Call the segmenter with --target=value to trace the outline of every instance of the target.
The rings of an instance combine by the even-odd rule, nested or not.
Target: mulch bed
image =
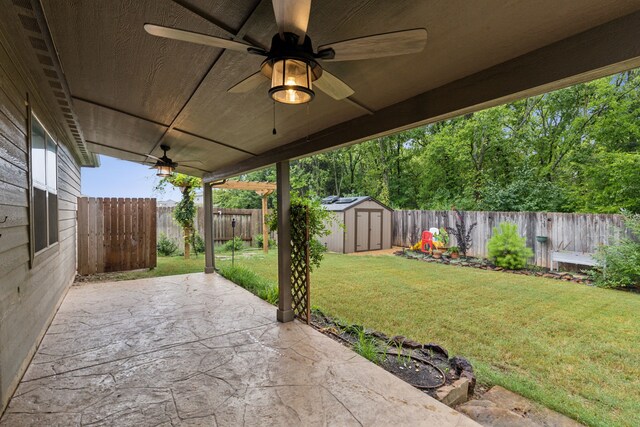
[[[515,274],[541,277],[590,285],[594,285],[587,275],[575,273],[563,272],[554,272],[542,267],[537,267],[533,269],[511,270],[496,266],[485,259],[468,257],[464,258],[453,259],[443,254],[441,258],[435,258],[428,254],[409,250],[403,251],[395,251],[395,255],[422,261],[462,267],[467,267],[501,272]]]
[[[377,344],[380,356],[379,366],[435,398],[438,390],[443,387],[452,384],[462,376],[467,377],[470,381],[469,395],[473,394],[475,383],[475,377],[472,366],[465,358],[458,356],[450,358],[446,349],[437,344],[432,343],[422,344],[402,336],[388,337],[381,332],[364,329],[366,336]],[[311,325],[318,330],[344,345],[352,349],[358,341],[358,331],[364,330],[359,325],[350,325],[334,320],[318,311],[313,311],[311,317]]]

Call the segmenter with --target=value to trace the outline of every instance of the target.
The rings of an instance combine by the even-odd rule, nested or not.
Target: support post
[[[204,212],[205,256],[205,273],[210,274],[215,272],[215,258],[213,240],[213,212],[212,210],[213,206],[212,193],[213,190],[211,185],[207,183],[203,183],[203,196]]]
[[[269,240],[268,229],[266,220],[267,212],[267,203],[268,193],[265,192],[262,196],[262,223],[263,245],[263,250],[266,255],[268,252]]]
[[[277,320],[281,322],[289,322],[293,320],[294,314],[292,307],[291,278],[291,241],[290,218],[290,199],[289,160],[276,163],[277,185],[278,243],[278,276],[279,298],[277,314]]]

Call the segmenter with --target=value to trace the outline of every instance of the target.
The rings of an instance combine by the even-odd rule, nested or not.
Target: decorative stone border
[[[448,406],[452,407],[468,401],[474,394],[476,379],[472,366],[468,360],[460,356],[449,357],[448,351],[437,343],[427,343],[423,344],[400,335],[389,337],[382,332],[366,329],[365,333],[381,342],[391,346],[398,346],[403,349],[428,351],[433,359],[433,354],[440,356],[440,360],[448,362],[455,379],[453,382],[431,390],[429,394]],[[317,323],[318,318],[322,319],[323,324],[327,323],[344,330],[349,327],[318,312],[313,312],[311,326],[351,348],[353,343],[339,334],[334,328]]]
[[[428,255],[408,250],[396,251],[395,255],[426,262],[430,262],[463,267],[469,267],[500,272],[554,279],[589,285],[593,285],[592,281],[585,275],[566,272],[552,272],[545,268],[541,267],[535,270],[509,270],[494,265],[484,259],[476,258],[464,258],[452,259],[443,255],[438,259]]]

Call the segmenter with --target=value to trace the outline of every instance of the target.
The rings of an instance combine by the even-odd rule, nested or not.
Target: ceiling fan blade
[[[259,71],[242,80],[227,90],[227,92],[232,93],[246,93],[252,91],[258,87],[258,86],[266,81],[266,77],[261,73],[263,72]]]
[[[427,39],[427,31],[423,28],[367,36],[320,46],[318,52],[332,48],[335,52],[335,57],[331,59],[325,59],[325,61],[341,61],[358,60],[402,55],[421,52],[425,47]]]
[[[303,44],[307,30],[309,20],[311,5],[311,0],[272,0],[276,22],[278,27],[278,31],[281,37],[287,32],[298,35],[298,44]]]
[[[354,94],[354,90],[339,78],[323,69],[321,77],[317,80],[313,82],[313,86],[318,89],[337,100],[341,100]]]
[[[144,28],[146,32],[152,35],[169,39],[183,41],[210,46],[225,49],[238,51],[246,53],[248,48],[254,47],[254,46],[234,41],[204,34],[161,26],[153,24],[144,24]]]
[[[175,162],[179,164],[194,163],[198,163],[202,165],[205,165],[205,163],[199,160],[178,160]]]

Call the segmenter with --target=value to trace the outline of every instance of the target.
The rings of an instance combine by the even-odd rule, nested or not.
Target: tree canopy
[[[537,211],[616,213],[622,209],[640,213],[640,70],[634,70],[523,100],[295,161],[291,165],[292,187],[304,194],[327,195],[369,195],[397,209],[450,209],[452,205],[465,210]],[[216,204],[223,207],[260,208],[260,197],[251,192],[216,191]],[[267,181],[275,181],[274,168],[246,174],[239,179]]]

